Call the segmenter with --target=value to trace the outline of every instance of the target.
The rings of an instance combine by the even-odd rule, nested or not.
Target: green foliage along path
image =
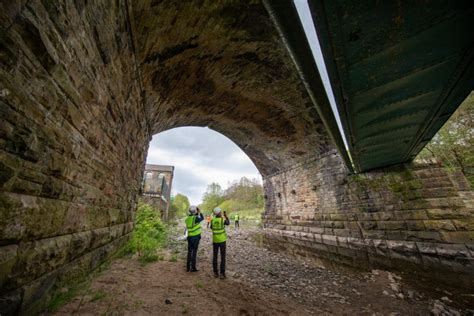
[[[161,220],[159,212],[149,205],[144,203],[139,203],[135,217],[135,226],[130,240],[125,248],[125,252],[132,253],[137,253],[141,262],[150,262],[158,260],[157,249],[165,244],[167,236],[167,228]]]

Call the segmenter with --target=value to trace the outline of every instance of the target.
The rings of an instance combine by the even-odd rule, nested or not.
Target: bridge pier
[[[437,163],[412,163],[351,176],[337,153],[329,153],[319,159],[302,163],[279,173],[265,177],[264,182],[266,205],[264,220],[268,246],[303,256],[311,256],[325,265],[335,263],[357,267],[379,267],[417,274],[452,285],[472,288],[472,279],[474,275],[474,225],[473,194],[463,174],[450,174]]]

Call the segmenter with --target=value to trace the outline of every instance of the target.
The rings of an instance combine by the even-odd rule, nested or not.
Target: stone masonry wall
[[[0,3],[0,118],[0,301],[0,314],[31,313],[46,301],[45,297],[55,285],[85,274],[98,265],[112,251],[125,241],[133,226],[132,216],[140,183],[149,136],[136,74],[124,1],[102,1],[86,4],[82,1],[8,1]]]
[[[349,175],[337,153],[329,153],[320,159],[306,162],[282,172],[265,178],[266,210],[264,217],[267,245],[299,255],[316,257],[323,264],[335,262],[358,267],[378,266],[405,271],[459,285],[473,288],[474,266],[474,225],[473,196],[465,179],[459,174],[450,175],[438,164],[413,164],[389,168],[360,175]]]

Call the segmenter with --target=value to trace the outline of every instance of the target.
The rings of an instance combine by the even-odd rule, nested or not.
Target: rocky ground
[[[185,242],[180,240],[176,232],[170,240],[167,250],[163,254],[163,260],[143,266],[134,258],[125,258],[114,261],[109,268],[93,280],[89,288],[59,310],[59,315],[72,314],[147,314],[166,315],[175,314],[220,315],[224,314],[237,315],[300,315],[309,314],[406,315],[473,315],[474,307],[468,307],[473,295],[467,293],[455,295],[448,291],[440,289],[425,291],[406,283],[400,275],[380,270],[365,272],[348,270],[336,271],[319,267],[309,260],[297,259],[281,253],[275,253],[258,246],[255,239],[260,230],[253,228],[236,230],[229,228],[227,280],[212,278],[211,258],[212,254],[210,233],[205,228],[200,246],[198,264],[199,272],[191,274],[184,272]]]

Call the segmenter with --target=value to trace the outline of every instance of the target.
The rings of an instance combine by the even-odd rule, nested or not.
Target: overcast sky
[[[256,178],[261,182],[261,176],[249,158],[230,140],[224,136],[208,128],[192,127],[184,127],[167,131],[154,136],[148,152],[147,163],[175,165],[175,176],[173,184],[172,193],[182,193],[188,196],[192,204],[199,204],[207,185],[212,182],[217,182],[225,189],[229,182],[245,176],[249,178]],[[343,136],[344,143],[347,143],[342,128],[321,50],[309,9],[307,0],[295,0],[295,5],[323,82],[340,131]]]
[[[186,195],[190,200],[191,204],[199,204],[208,184],[212,182],[217,182],[225,189],[231,181],[245,177],[256,178],[261,182],[261,176],[255,166],[244,152],[228,138],[208,128],[196,127],[180,127],[163,132],[154,136],[150,144],[146,163],[155,164],[174,165],[175,169],[172,191],[173,194],[181,193]]]

